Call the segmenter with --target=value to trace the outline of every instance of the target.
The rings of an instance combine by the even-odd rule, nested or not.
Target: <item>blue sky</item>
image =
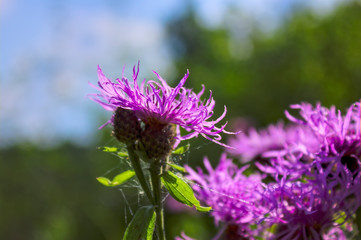
[[[156,70],[165,78],[175,78],[172,74],[172,61],[166,41],[165,23],[175,17],[185,13],[187,4],[192,4],[195,8],[199,21],[207,27],[215,27],[221,24],[229,7],[237,7],[249,17],[269,29],[275,28],[296,4],[304,3],[322,15],[340,2],[336,0],[300,1],[261,0],[245,1],[220,0],[200,1],[184,1],[180,0],[170,1],[144,1],[98,0],[94,1],[78,0],[49,1],[41,0],[2,0],[0,11],[0,79],[1,83],[0,94],[0,146],[6,146],[19,142],[27,141],[43,146],[51,146],[63,140],[70,140],[83,145],[94,143],[98,126],[111,115],[86,98],[86,94],[94,91],[87,82],[97,83],[96,66],[100,65],[107,76],[113,79],[120,76],[123,65],[127,66],[125,73],[130,73],[132,65],[141,60],[141,77],[154,77],[150,74],[152,69]]]

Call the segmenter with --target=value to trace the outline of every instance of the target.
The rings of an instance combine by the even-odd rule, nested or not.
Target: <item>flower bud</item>
[[[115,136],[118,141],[125,143],[133,143],[138,139],[139,139],[141,132],[141,127],[137,117],[136,116],[134,112],[134,111],[128,109],[118,108],[117,108],[114,115],[113,126],[114,127],[113,131],[113,135]]]
[[[173,148],[175,141],[176,134],[176,130],[175,125],[169,124],[165,124],[153,121],[146,123],[143,131],[141,135],[141,142],[148,158],[151,159],[155,158],[156,159],[164,158],[170,154]]]

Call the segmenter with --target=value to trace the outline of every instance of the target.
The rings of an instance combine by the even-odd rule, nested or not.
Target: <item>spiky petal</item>
[[[204,92],[204,85],[200,92],[196,93],[191,90],[183,87],[189,75],[189,71],[185,74],[176,87],[172,88],[166,82],[157,72],[154,72],[159,81],[155,81],[151,80],[146,83],[145,78],[140,85],[138,84],[139,64],[133,68],[132,80],[130,82],[124,75],[124,69],[122,78],[113,82],[107,78],[98,66],[98,86],[91,85],[101,93],[95,94],[90,94],[91,99],[99,103],[105,109],[113,112],[118,108],[128,109],[134,111],[137,117],[145,123],[151,122],[155,121],[160,124],[173,124],[177,126],[176,146],[182,140],[196,137],[200,134],[207,139],[224,146],[228,146],[220,142],[221,138],[220,132],[229,133],[224,130],[226,124],[219,127],[216,126],[224,117],[227,111],[225,107],[223,114],[217,120],[209,120],[213,115],[213,111],[215,103],[211,93],[207,101],[202,101],[201,98]],[[179,128],[187,130],[188,134],[181,136]],[[113,119],[112,117],[105,125],[109,124],[113,124]]]

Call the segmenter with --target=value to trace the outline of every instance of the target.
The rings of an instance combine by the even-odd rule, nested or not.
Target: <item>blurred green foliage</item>
[[[95,178],[116,165],[118,160],[93,148],[80,148],[65,144],[55,149],[47,150],[40,149],[30,146],[20,146],[1,150],[0,187],[0,239],[81,239],[118,239],[114,236],[119,236],[124,228],[124,204],[120,191],[112,191],[98,183]]]
[[[208,29],[199,25],[192,11],[183,18],[177,20],[169,25],[170,43],[174,52],[176,71],[176,76],[182,76],[186,69],[190,69],[190,76],[187,86],[199,91],[202,84],[206,84],[206,89],[211,90],[216,101],[216,117],[223,111],[223,105],[226,105],[228,110],[226,119],[230,120],[241,116],[250,125],[257,127],[263,127],[270,123],[274,123],[281,119],[285,122],[284,111],[289,105],[306,101],[314,104],[319,101],[326,106],[334,105],[343,110],[361,98],[361,3],[351,1],[347,4],[342,5],[327,16],[321,17],[307,10],[296,11],[273,33],[264,33],[255,25],[251,21],[252,30],[247,38],[236,42],[231,29],[246,23],[239,12],[239,18],[232,17],[228,24],[218,28]],[[210,152],[212,156],[224,150],[211,144],[207,144],[202,151],[197,151],[192,157],[190,164],[199,165],[202,160],[202,154]],[[192,146],[198,146],[205,142],[201,140],[193,141]]]
[[[169,41],[174,53],[176,71],[173,76],[182,76],[187,68],[191,74],[187,86],[199,91],[201,84],[205,84],[207,90],[212,89],[216,104],[216,117],[223,109],[223,105],[227,105],[228,110],[227,119],[241,116],[251,119],[251,125],[264,126],[279,119],[284,119],[283,112],[290,104],[305,101],[315,102],[320,101],[327,106],[334,104],[343,109],[361,97],[361,6],[354,1],[341,6],[329,15],[320,17],[306,10],[296,12],[273,34],[265,34],[256,27],[252,28],[246,44],[235,39],[226,25],[211,29],[200,26],[192,12],[168,24]],[[103,175],[106,171],[119,165],[119,158],[98,150],[94,147],[84,148],[76,147],[70,144],[64,144],[57,148],[46,150],[27,145],[22,145],[1,149],[0,184],[0,239],[120,239],[125,229],[125,223],[130,221],[129,209],[120,191],[115,188],[107,188],[96,182],[96,177]],[[172,239],[183,230],[189,235],[198,239],[210,239],[216,232],[212,219],[204,214],[169,212],[166,217],[167,238]],[[205,154],[209,156],[215,165],[222,148],[200,138],[192,141],[188,163],[193,166],[200,165]],[[138,201],[133,189],[124,189],[131,207],[136,209]],[[242,18],[234,18],[230,26],[236,26]]]

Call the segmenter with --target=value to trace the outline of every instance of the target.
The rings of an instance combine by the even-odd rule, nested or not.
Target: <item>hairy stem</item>
[[[153,192],[155,203],[154,208],[155,206],[156,216],[156,227],[159,240],[165,240],[164,225],[164,219],[163,208],[161,192],[161,183],[160,179],[161,167],[158,162],[156,162],[151,164],[150,169]]]
[[[140,160],[134,150],[135,149],[133,144],[128,144],[127,147],[127,149],[130,161],[134,171],[135,171],[136,175],[141,186],[147,197],[153,206],[157,205],[153,197],[149,186],[147,182],[144,174],[140,164]]]

